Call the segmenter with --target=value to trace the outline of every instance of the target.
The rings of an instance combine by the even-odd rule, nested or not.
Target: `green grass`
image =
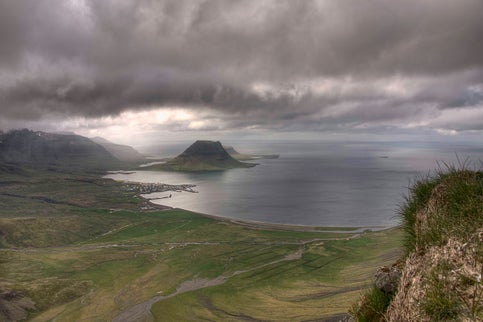
[[[449,235],[462,240],[469,238],[479,228],[483,226],[483,204],[480,199],[483,194],[483,172],[477,172],[464,169],[460,170],[450,167],[446,172],[440,171],[433,176],[416,182],[411,189],[406,203],[402,206],[400,211],[403,222],[403,228],[405,232],[405,246],[408,253],[420,247],[427,247],[446,244]],[[423,229],[418,231],[417,213],[430,206],[428,202],[431,197],[438,210],[432,213]]]
[[[368,322],[385,321],[384,315],[387,309],[391,302],[393,295],[386,293],[374,286],[364,294],[362,298],[362,302],[357,304],[351,309],[351,313],[355,318],[358,322]]]
[[[408,254],[415,249],[417,241],[417,234],[415,228],[417,212],[423,210],[426,206],[434,188],[441,182],[439,177],[434,178],[430,177],[418,179],[410,188],[409,193],[406,197],[405,203],[401,206],[399,211],[402,222],[403,229],[405,233],[404,245],[407,253]]]
[[[304,246],[304,254],[299,260],[279,262],[235,276],[222,285],[192,292],[159,302],[153,306],[153,315],[160,320],[189,320],[193,313],[201,319],[221,321],[237,317],[271,321],[289,321],[327,317],[346,312],[351,300],[357,297],[360,290],[366,287],[373,270],[377,264],[397,257],[398,253],[393,251],[400,243],[398,230],[367,235],[359,239],[309,243]],[[284,254],[297,250],[298,246],[279,245],[257,250],[249,249],[234,260],[245,263],[244,268],[257,267],[280,257]],[[393,255],[389,258],[381,261],[388,253]]]
[[[461,312],[462,304],[461,298],[452,289],[452,284],[445,275],[452,267],[445,265],[441,265],[432,269],[432,270],[427,278],[427,286],[426,295],[423,303],[422,304],[423,310],[434,319],[438,321],[455,321]]]
[[[172,294],[183,281],[195,278],[215,278],[221,275],[229,276],[240,269],[249,271],[228,279],[225,284],[180,295],[156,304],[153,308],[154,315],[163,321],[162,316],[176,319],[191,320],[185,309],[190,302],[194,301],[191,309],[198,311],[199,317],[210,316],[214,311],[220,321],[230,317],[220,311],[233,312],[268,320],[270,316],[292,320],[302,312],[310,319],[345,312],[349,303],[366,284],[376,266],[387,261],[386,254],[398,245],[397,234],[384,232],[377,235],[367,234],[362,242],[346,241],[330,241],[322,243],[309,243],[304,246],[296,245],[234,242],[229,244],[175,246],[168,244],[153,245],[149,239],[145,241],[138,239],[139,244],[131,247],[121,246],[106,248],[97,248],[105,245],[107,241],[54,248],[43,248],[28,252],[2,252],[2,256],[9,256],[1,265],[7,280],[15,283],[15,288],[24,292],[38,304],[39,312],[33,312],[33,317],[40,321],[48,320],[55,311],[58,321],[68,321],[79,315],[87,319],[94,308],[102,304],[102,309],[97,308],[97,319],[110,319],[123,307],[128,307],[158,294]],[[269,264],[283,258],[301,247],[305,247],[305,253],[300,259]],[[336,307],[330,302],[345,297]],[[373,246],[369,252],[366,245]],[[173,314],[165,315],[169,311]]]

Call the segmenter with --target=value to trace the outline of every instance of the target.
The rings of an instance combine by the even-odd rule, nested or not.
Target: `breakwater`
[[[164,192],[168,191],[179,192],[183,191],[186,192],[196,193],[199,192],[193,189],[197,186],[196,185],[190,184],[182,184],[176,185],[160,183],[149,183],[133,182],[123,183],[123,189],[127,191],[134,192],[142,194],[147,194],[159,192]]]

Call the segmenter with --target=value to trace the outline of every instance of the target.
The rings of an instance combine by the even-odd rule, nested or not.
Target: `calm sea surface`
[[[480,168],[483,157],[483,149],[465,144],[421,143],[402,142],[392,143],[329,143],[285,142],[268,144],[256,143],[235,146],[239,151],[257,153],[277,153],[281,155],[279,159],[265,160],[257,160],[258,166],[248,169],[235,169],[221,172],[203,173],[184,173],[140,171],[130,174],[110,174],[106,177],[120,180],[142,182],[153,182],[175,184],[195,184],[199,193],[179,192],[155,193],[148,196],[151,198],[168,196],[172,193],[172,198],[154,201],[161,204],[219,216],[248,220],[276,223],[323,226],[392,226],[398,224],[397,209],[407,191],[407,187],[417,176],[426,174],[437,167],[437,161],[442,162],[458,163],[456,153],[460,161],[469,158],[473,167]]]

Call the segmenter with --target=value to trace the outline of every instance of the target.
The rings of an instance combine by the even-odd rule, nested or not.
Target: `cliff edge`
[[[357,321],[483,321],[483,172],[451,169],[447,172],[438,174],[433,177],[415,182],[405,203],[401,208],[401,215],[405,232],[406,255],[392,266],[380,268],[376,273],[374,286],[353,308],[351,313]]]

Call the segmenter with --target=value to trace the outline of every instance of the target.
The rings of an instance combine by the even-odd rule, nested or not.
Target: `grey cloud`
[[[384,122],[410,122],[447,109],[480,105],[483,94],[476,89],[483,83],[483,18],[483,2],[476,0],[452,1],[448,0],[408,1],[375,0],[311,1],[122,1],[0,0],[0,116],[7,119],[28,120],[56,115],[95,117],[118,114],[122,111],[174,105],[218,110],[227,127],[302,128],[314,129]],[[417,84],[405,95],[380,90],[379,85],[397,76]],[[333,79],[338,85],[333,92],[318,93],[312,86],[297,95],[286,88],[301,89],[304,83],[323,78]],[[253,85],[258,83],[269,84],[270,88],[264,95],[253,90]],[[340,106],[352,106],[337,113],[329,113]],[[358,87],[347,89],[346,78]]]

